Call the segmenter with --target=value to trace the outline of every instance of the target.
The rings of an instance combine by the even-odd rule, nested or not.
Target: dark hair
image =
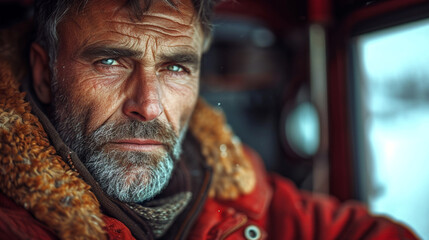
[[[85,7],[89,0],[38,0],[35,2],[34,17],[36,28],[36,42],[40,44],[48,53],[50,61],[49,64],[52,69],[56,60],[58,41],[57,26],[71,9],[81,10]],[[211,19],[213,7],[217,0],[191,0],[198,18],[202,27],[206,41],[209,40],[211,33]],[[135,19],[140,19],[149,8],[154,0],[143,0],[133,0],[127,0],[124,7],[129,8],[130,12]],[[156,1],[163,1],[173,7],[176,7],[175,0],[155,0]]]

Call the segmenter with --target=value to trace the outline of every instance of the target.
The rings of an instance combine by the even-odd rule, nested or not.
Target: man
[[[37,35],[29,50],[29,75],[25,75],[26,61],[18,58],[19,42],[9,33],[2,34],[3,54],[0,62],[1,76],[0,89],[1,183],[0,234],[8,239],[288,239],[415,239],[414,235],[407,229],[384,218],[370,216],[362,205],[351,203],[342,206],[332,199],[298,192],[288,181],[278,176],[267,175],[256,154],[242,146],[225,124],[222,114],[214,110],[198,99],[200,57],[208,45],[210,29],[208,24],[212,3],[204,0],[111,1],[91,0],[86,2],[76,1],[41,1],[36,3],[35,16]]]

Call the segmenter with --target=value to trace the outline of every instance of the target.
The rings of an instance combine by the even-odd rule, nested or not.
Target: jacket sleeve
[[[241,239],[286,240],[365,240],[383,239],[393,240],[418,239],[415,235],[406,227],[387,218],[371,215],[363,204],[355,202],[341,203],[332,197],[300,191],[288,180],[276,174],[267,174],[260,158],[253,150],[246,148],[245,153],[251,162],[255,172],[256,182],[254,190],[250,193],[228,201],[211,198],[207,200],[199,217],[192,229],[188,238],[193,240],[207,239],[205,240],[220,239],[237,240]],[[246,231],[256,227],[260,234],[260,238],[245,238]]]
[[[399,239],[418,239],[408,228],[385,217],[371,215],[363,204],[352,202],[340,203],[334,198],[317,194],[313,194],[297,190],[289,180],[277,175],[272,175],[268,177],[273,189],[273,195],[270,208],[270,223],[268,232],[274,236],[279,236],[275,239],[337,239],[358,240],[388,239],[392,240]]]

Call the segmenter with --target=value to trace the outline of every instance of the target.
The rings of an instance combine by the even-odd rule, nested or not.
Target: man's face
[[[58,27],[59,43],[57,59],[52,80],[52,92],[53,122],[65,142],[78,153],[101,186],[111,195],[125,201],[144,201],[161,191],[168,181],[173,164],[172,159],[177,158],[180,151],[180,142],[197,99],[199,80],[199,65],[203,47],[203,35],[192,5],[189,0],[179,4],[176,10],[161,1],[155,1],[150,9],[141,20],[132,19],[132,13],[125,7],[123,2],[115,0],[109,1],[94,0],[89,2],[83,12],[79,15],[69,14]]]

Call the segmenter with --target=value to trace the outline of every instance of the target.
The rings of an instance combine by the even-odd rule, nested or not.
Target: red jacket
[[[297,239],[301,240],[314,239],[345,239],[349,240],[356,239],[417,239],[414,235],[405,227],[383,217],[371,216],[363,205],[353,202],[341,204],[334,198],[299,191],[286,179],[275,174],[267,175],[260,161],[255,154],[246,151],[251,160],[256,171],[257,185],[252,192],[233,201],[218,201],[214,199],[208,199],[202,212],[189,237],[194,240],[201,239],[267,239],[290,240]]]
[[[364,206],[358,203],[349,203],[341,204],[333,198],[299,191],[287,180],[277,175],[267,175],[259,159],[249,151],[245,151],[252,160],[253,166],[256,171],[257,185],[251,193],[230,201],[224,201],[211,198],[207,200],[199,217],[189,234],[188,239],[194,240],[213,239],[275,239],[283,240],[291,239],[345,239],[349,240],[356,239],[417,239],[407,228],[383,217],[378,217],[370,215]],[[2,194],[0,194],[0,236],[4,239],[56,239],[55,235],[45,226],[35,219],[24,209]],[[110,239],[134,239],[127,227],[117,220],[104,215],[105,227]]]

